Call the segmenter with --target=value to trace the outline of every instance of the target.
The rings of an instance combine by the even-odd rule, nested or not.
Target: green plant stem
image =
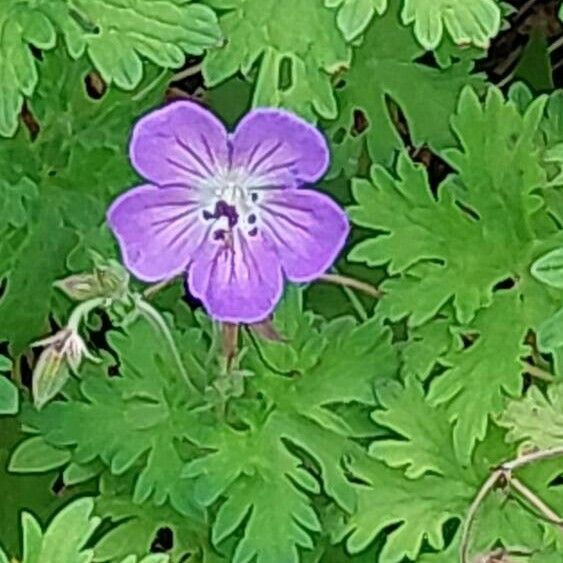
[[[163,281],[150,286],[143,291],[143,296],[146,300],[151,298],[163,289],[169,286],[176,279],[174,278],[167,280]]]
[[[382,291],[365,282],[356,279],[351,277],[338,274],[323,274],[319,279],[326,282],[358,290],[376,299],[380,299],[384,295]]]
[[[154,80],[132,97],[133,101],[137,101],[142,100],[146,96],[163,81],[163,78],[170,72],[168,69],[164,69]]]
[[[460,550],[460,563],[470,563],[468,559],[472,526],[479,508],[483,501],[502,478],[506,481],[507,485],[513,485],[514,489],[551,522],[561,525],[562,519],[521,482],[511,475],[517,469],[535,462],[563,456],[563,445],[558,447],[532,452],[503,463],[490,475],[481,487],[470,507],[461,529]]]
[[[544,381],[551,383],[555,381],[555,376],[539,367],[531,364],[527,362],[524,362],[523,365],[525,369],[525,372],[531,376]]]
[[[369,316],[366,310],[361,301],[351,288],[347,286],[342,286],[343,291],[349,300],[356,312],[360,320],[360,321],[364,322],[368,320]]]
[[[162,334],[168,345],[178,369],[188,388],[193,393],[199,395],[199,392],[191,380],[185,368],[170,329],[160,313],[151,305],[142,299],[139,299],[137,303],[138,309],[153,326]]]
[[[202,68],[202,64],[196,64],[185,69],[173,75],[170,82],[177,82],[189,77],[193,76],[201,72]]]
[[[72,312],[68,320],[67,325],[68,328],[74,331],[77,331],[81,322],[90,312],[99,307],[103,305],[107,302],[107,298],[95,298],[84,302],[77,306]]]
[[[511,477],[510,482],[510,486],[532,505],[547,521],[563,529],[563,519],[555,512],[541,499],[527,487],[518,479],[514,477]]]

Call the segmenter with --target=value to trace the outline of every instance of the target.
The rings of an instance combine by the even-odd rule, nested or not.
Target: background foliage
[[[498,0],[150,0],[4,0],[0,5],[0,397],[0,563],[125,563],[236,562],[282,563],[399,562],[450,563],[457,560],[473,500],[496,467],[525,453],[563,447],[563,98],[561,90],[559,2],[502,2]],[[285,106],[319,126],[330,142],[333,167],[320,187],[348,209],[354,230],[336,271],[379,286],[381,299],[323,284],[288,288],[272,322],[283,339],[268,342],[247,327],[241,330],[236,370],[226,370],[221,331],[177,282],[151,296],[151,303],[162,313],[193,386],[188,388],[165,336],[143,317],[127,316],[128,308],[91,314],[84,337],[101,362],[87,363],[41,411],[30,400],[31,374],[39,358],[31,343],[61,328],[74,305],[54,283],[68,275],[93,271],[96,256],[120,259],[103,219],[109,202],[138,180],[126,157],[131,125],[148,111],[176,97],[198,99],[232,125],[252,106]],[[469,533],[471,561],[561,562],[562,532],[509,485],[499,482],[478,507]],[[555,514],[563,514],[563,462],[555,458],[517,468],[516,477]]]

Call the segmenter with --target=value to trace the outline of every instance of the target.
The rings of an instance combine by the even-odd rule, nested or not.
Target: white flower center
[[[210,181],[204,203],[203,217],[205,221],[214,221],[214,239],[220,241],[224,240],[226,234],[236,228],[241,229],[244,234],[254,238],[258,233],[259,206],[257,204],[260,195],[252,188],[252,178],[243,170],[223,170]]]

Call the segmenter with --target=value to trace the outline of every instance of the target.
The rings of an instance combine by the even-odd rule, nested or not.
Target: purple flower
[[[150,282],[167,280],[185,271],[191,293],[203,302],[210,315],[221,321],[251,323],[263,320],[273,311],[282,294],[284,276],[292,282],[307,282],[319,277],[331,266],[344,244],[350,228],[345,214],[328,196],[301,187],[319,180],[328,168],[329,154],[325,139],[314,127],[290,113],[275,109],[258,109],[247,114],[230,134],[213,114],[194,103],[182,101],[173,103],[144,117],[134,128],[130,148],[130,157],[134,167],[148,182],[123,194],[109,208],[108,221],[120,244],[125,265],[139,279]]]

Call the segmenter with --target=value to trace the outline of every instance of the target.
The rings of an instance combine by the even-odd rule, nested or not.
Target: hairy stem
[[[157,293],[172,283],[176,279],[174,278],[162,281],[151,286],[145,289],[142,294],[145,299],[149,299],[153,297]]]
[[[537,461],[563,456],[563,446],[556,447],[537,451],[517,457],[513,460],[503,463],[500,468],[506,472],[511,472],[521,467]]]
[[[162,334],[168,345],[178,369],[188,388],[193,393],[199,395],[199,392],[191,380],[185,368],[169,327],[162,316],[152,305],[141,299],[139,299],[137,303],[138,309],[153,326]]]
[[[517,478],[511,476],[510,483],[511,487],[516,491],[524,498],[540,513],[551,523],[563,528],[563,519],[555,512],[541,499]]]
[[[528,362],[523,362],[523,366],[525,370],[525,372],[531,376],[544,381],[551,383],[555,380],[555,376],[549,372],[543,369]]]
[[[351,277],[346,276],[339,274],[323,274],[319,279],[326,282],[358,290],[376,299],[383,297],[383,292],[371,285]]]
[[[551,522],[560,526],[563,520],[520,481],[511,475],[514,470],[535,462],[563,456],[563,446],[536,451],[505,462],[495,469],[482,485],[470,507],[461,529],[460,552],[460,563],[470,563],[468,558],[472,527],[477,513],[484,500],[490,492],[497,484],[501,478],[505,479],[506,483],[513,486],[515,490]]]
[[[177,73],[172,76],[171,82],[177,82],[195,75],[201,72],[202,68],[202,64],[196,64],[185,69]]]
[[[99,307],[103,305],[107,302],[107,298],[95,298],[84,302],[77,306],[72,312],[69,318],[67,323],[67,327],[74,331],[77,331],[79,326],[82,321],[90,312]]]
[[[460,559],[462,563],[468,563],[468,554],[472,527],[477,513],[480,506],[489,493],[494,488],[502,473],[500,469],[491,474],[482,486],[471,505],[462,526],[460,548]]]

